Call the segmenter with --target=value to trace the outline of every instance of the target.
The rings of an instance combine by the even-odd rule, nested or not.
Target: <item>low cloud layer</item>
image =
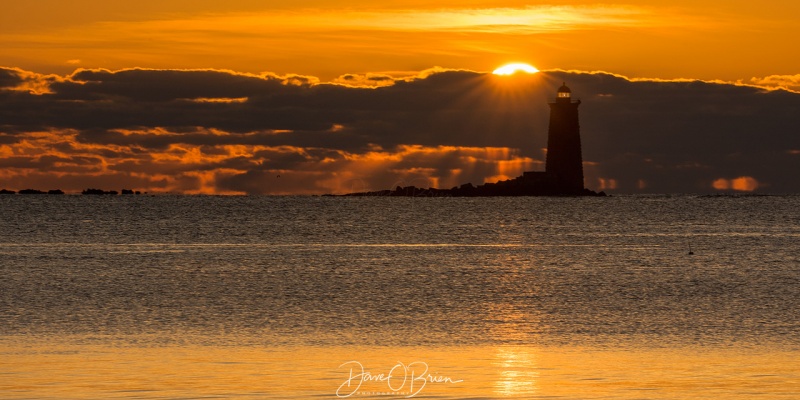
[[[774,193],[800,192],[800,184],[794,176],[800,167],[800,94],[790,91],[710,82],[630,80],[613,74],[557,71],[507,77],[457,70],[429,70],[414,76],[348,75],[326,84],[313,77],[245,74],[218,70],[78,70],[68,76],[43,75],[18,69],[0,68],[0,187],[80,190],[87,187],[130,188],[153,192],[212,193],[319,194],[391,188],[398,185],[446,187],[512,178],[527,170],[543,170],[549,107],[557,87],[565,81],[582,101],[580,111],[587,187],[614,192],[637,193],[747,191]]]

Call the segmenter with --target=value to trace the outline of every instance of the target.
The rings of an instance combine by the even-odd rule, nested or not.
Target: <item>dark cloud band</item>
[[[314,77],[242,74],[215,70],[79,70],[67,77],[46,76],[16,69],[0,68],[0,151],[6,186],[21,185],[26,176],[35,176],[44,184],[55,185],[60,177],[92,187],[91,180],[104,173],[127,176],[135,183],[154,182],[153,187],[170,186],[164,180],[174,179],[176,190],[260,193],[321,193],[342,187],[330,182],[356,179],[373,189],[388,188],[401,179],[423,179],[432,184],[482,183],[486,179],[509,177],[541,162],[546,141],[548,102],[564,80],[583,101],[580,111],[588,187],[633,192],[703,192],[736,188],[731,182],[744,176],[755,181],[759,190],[774,192],[800,192],[800,184],[790,172],[800,170],[800,93],[749,86],[695,81],[632,80],[607,73],[548,71],[534,75],[503,77],[467,71],[442,71],[397,79],[385,75],[345,76],[333,83],[319,83]],[[282,181],[278,190],[273,177],[295,173],[295,185]],[[486,148],[486,154],[472,154],[475,148]]]

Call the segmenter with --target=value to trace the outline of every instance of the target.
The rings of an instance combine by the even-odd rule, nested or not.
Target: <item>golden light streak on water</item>
[[[648,348],[625,347],[609,348],[574,346],[445,346],[437,348],[382,346],[304,346],[290,347],[250,346],[159,345],[148,338],[136,345],[136,339],[125,343],[76,343],[63,340],[33,340],[22,346],[5,338],[0,346],[0,390],[7,399],[36,398],[94,399],[99,398],[198,398],[215,396],[245,398],[306,398],[312,396],[335,398],[335,392],[348,378],[349,370],[341,364],[357,360],[371,376],[386,375],[398,364],[425,363],[429,375],[436,379],[451,378],[449,382],[417,382],[413,389],[419,397],[452,398],[476,397],[489,398],[530,398],[534,396],[565,396],[569,398],[661,399],[680,398],[716,398],[739,399],[790,397],[800,394],[800,365],[794,352],[786,349],[722,347]],[[411,394],[411,376],[403,385],[401,368],[393,371],[395,392],[383,381],[366,381],[352,398],[399,398],[394,393]],[[374,395],[369,393],[388,393],[394,396]]]

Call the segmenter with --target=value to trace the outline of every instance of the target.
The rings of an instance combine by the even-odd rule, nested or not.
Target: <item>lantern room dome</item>
[[[571,101],[571,90],[567,87],[565,83],[558,89],[557,95],[557,99],[560,101],[567,102]]]

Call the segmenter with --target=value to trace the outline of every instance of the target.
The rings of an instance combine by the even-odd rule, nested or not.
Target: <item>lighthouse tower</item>
[[[548,147],[546,159],[546,172],[555,175],[559,191],[565,194],[578,194],[584,190],[579,120],[578,121],[578,108],[580,100],[572,102],[571,91],[565,84],[558,89],[556,101],[549,104],[551,109],[548,136]]]

